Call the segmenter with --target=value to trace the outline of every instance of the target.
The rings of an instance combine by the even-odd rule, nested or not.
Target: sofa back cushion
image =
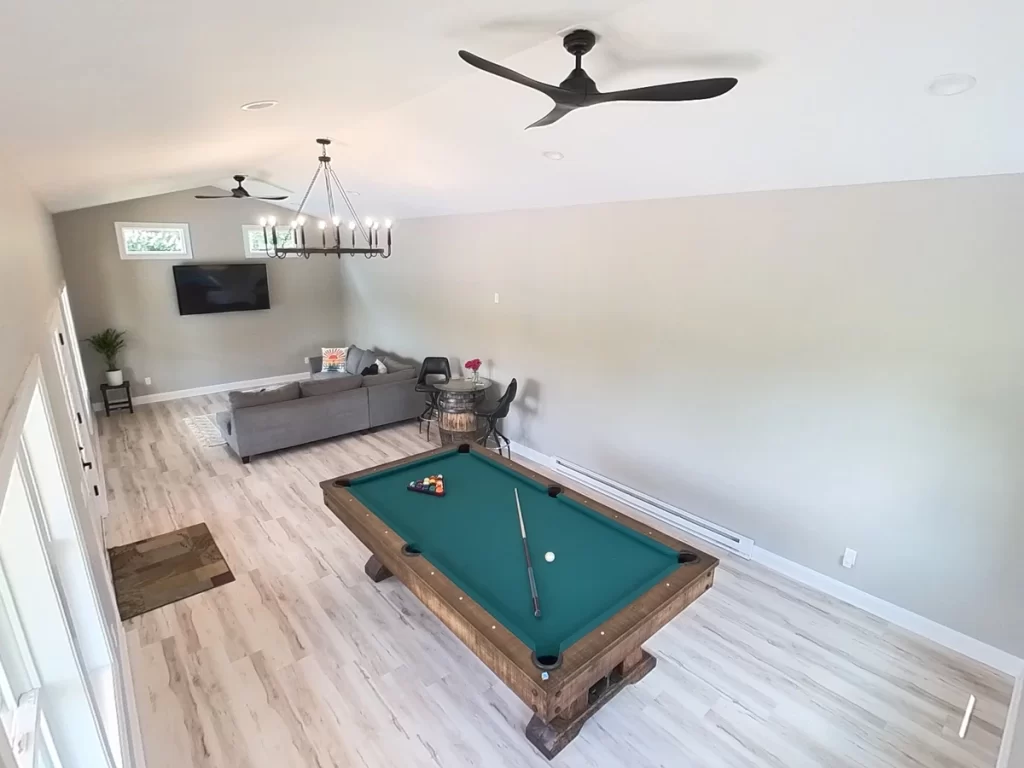
[[[381,358],[389,373],[406,370],[407,369],[418,371],[418,367],[410,364],[405,363],[388,356]]]
[[[417,373],[416,369],[409,367],[392,372],[389,367],[389,373],[384,374],[370,375],[361,378],[363,387],[372,387],[403,380],[415,380]]]
[[[298,382],[292,382],[276,388],[249,392],[241,391],[233,391],[229,393],[229,405],[233,409],[245,408],[294,400],[300,398],[300,388]]]
[[[361,365],[363,357],[367,351],[353,345],[348,350],[346,358],[345,369],[347,373],[359,375],[366,365]]]
[[[299,382],[301,396],[305,398],[330,394],[359,388],[363,383],[363,377],[356,375],[351,375],[340,373],[319,379]]]

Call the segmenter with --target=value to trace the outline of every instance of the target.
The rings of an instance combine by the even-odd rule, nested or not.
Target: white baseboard
[[[837,580],[775,554],[755,545],[750,556],[752,560],[799,582],[875,615],[895,625],[929,639],[936,643],[1017,678],[1018,689],[1024,676],[1024,660],[1004,651]],[[519,455],[544,467],[554,469],[553,458],[525,445],[513,442],[511,446],[512,455]]]
[[[759,547],[754,546],[752,560],[799,582],[868,612],[893,624],[927,638],[941,645],[1007,674],[1019,678],[1024,671],[1024,660],[1009,653],[849,585]]]
[[[202,387],[142,395],[133,397],[133,404],[138,405],[168,401],[235,390],[251,389],[309,379],[311,374],[307,372],[294,373],[256,379],[222,383]],[[98,411],[103,411],[103,403],[93,403],[93,410]]]
[[[1022,696],[1024,696],[1024,674],[1018,675],[1011,699],[997,761],[996,768],[1011,768],[1011,754],[1015,737],[1021,736],[1017,732],[1017,727],[1020,721],[1021,715]],[[1024,761],[1018,755],[1015,765],[1023,765]],[[1018,752],[1024,753],[1024,746],[1021,746]]]

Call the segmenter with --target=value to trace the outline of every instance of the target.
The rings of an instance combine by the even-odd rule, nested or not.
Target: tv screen
[[[173,271],[180,315],[186,315],[270,309],[269,293],[266,264],[251,264],[197,265],[174,265]]]

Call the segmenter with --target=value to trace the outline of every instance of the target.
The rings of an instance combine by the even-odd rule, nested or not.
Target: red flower
[[[472,359],[464,363],[464,367],[468,369],[473,371],[477,371],[481,366],[481,361],[478,359]]]

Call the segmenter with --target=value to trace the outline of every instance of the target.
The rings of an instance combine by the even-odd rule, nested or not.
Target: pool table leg
[[[637,648],[626,656],[607,678],[602,678],[585,694],[569,704],[563,713],[547,723],[535,714],[525,729],[527,738],[549,761],[575,738],[588,719],[592,716],[617,693],[626,686],[637,682],[656,667],[657,659],[642,648]]]
[[[375,555],[371,555],[364,566],[364,571],[371,580],[376,583],[380,582],[392,576],[392,572],[384,565],[379,561]]]

